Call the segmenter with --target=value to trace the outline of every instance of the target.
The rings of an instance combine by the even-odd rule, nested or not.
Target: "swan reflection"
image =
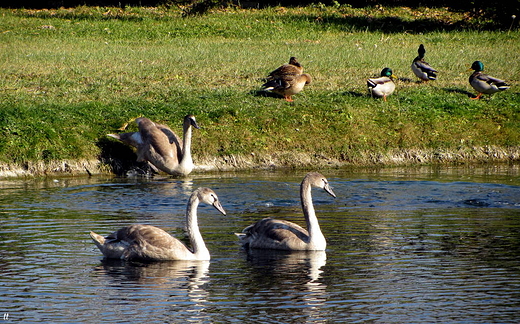
[[[326,251],[290,251],[268,250],[248,250],[247,255],[247,260],[251,273],[248,277],[251,282],[247,283],[250,287],[254,287],[252,292],[255,296],[267,298],[287,310],[282,314],[278,314],[280,320],[285,320],[284,316],[291,318],[297,317],[304,322],[319,323],[321,318],[325,318],[323,314],[323,308],[327,299],[327,285],[322,282],[323,267],[326,263]],[[276,307],[265,312],[276,311]],[[260,296],[266,294],[270,296]]]
[[[93,269],[100,280],[109,279],[103,284],[108,287],[101,294],[107,300],[117,300],[124,296],[132,296],[131,300],[125,298],[124,303],[144,304],[151,308],[168,308],[163,314],[175,313],[182,318],[196,318],[200,320],[208,320],[204,311],[208,305],[208,293],[205,286],[209,281],[209,261],[170,261],[147,263],[123,261],[119,260],[103,259],[101,264]],[[119,302],[114,307],[121,307]]]

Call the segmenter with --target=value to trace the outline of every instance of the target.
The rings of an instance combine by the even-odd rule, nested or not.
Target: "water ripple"
[[[416,179],[376,178],[351,173],[328,176],[338,197],[334,199],[316,189],[313,194],[322,229],[329,241],[326,253],[245,252],[241,250],[233,233],[267,215],[304,224],[297,190],[302,176],[291,172],[222,177],[208,175],[186,180],[75,179],[33,183],[29,181],[1,183],[0,200],[4,209],[0,212],[0,293],[3,309],[11,320],[25,323],[48,322],[141,322],[154,323],[177,322],[215,323],[221,322],[298,323],[344,322],[349,323],[460,323],[516,323],[520,321],[520,247],[519,186],[500,182],[450,181],[418,175]],[[211,262],[172,262],[147,264],[104,261],[87,234],[90,229],[105,234],[128,224],[141,222],[161,227],[180,238],[184,237],[184,212],[187,198],[192,190],[200,185],[214,188],[229,215],[218,215],[209,207],[201,207],[199,211],[201,229],[212,255]]]

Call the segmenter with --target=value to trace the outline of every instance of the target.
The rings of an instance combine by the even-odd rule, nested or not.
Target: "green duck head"
[[[393,72],[391,68],[385,67],[387,68],[384,68],[381,72],[381,76],[392,77],[390,78],[395,78],[395,75],[393,75]]]
[[[483,63],[479,61],[474,61],[470,69],[479,72],[484,70],[484,65]]]

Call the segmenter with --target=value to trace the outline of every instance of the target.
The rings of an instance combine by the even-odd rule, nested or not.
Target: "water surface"
[[[326,252],[298,253],[259,251],[250,254],[240,249],[234,234],[253,222],[267,216],[304,224],[299,204],[298,187],[305,172],[255,172],[194,175],[187,179],[160,177],[152,179],[129,179],[106,177],[78,178],[50,178],[43,180],[0,180],[0,311],[9,315],[9,320],[26,323],[47,322],[85,322],[208,323],[231,322],[286,323],[362,322],[383,323],[520,323],[520,179],[518,166],[487,166],[467,168],[412,168],[363,171],[341,170],[323,170],[338,197],[334,199],[321,190],[313,190],[314,204],[329,245]],[[199,208],[200,226],[213,259],[208,262],[170,262],[146,264],[104,260],[87,235],[91,229],[104,236],[120,227],[135,223],[151,224],[162,228],[178,238],[184,238],[184,210],[191,190],[204,185],[215,190],[229,215],[223,216],[207,205]]]

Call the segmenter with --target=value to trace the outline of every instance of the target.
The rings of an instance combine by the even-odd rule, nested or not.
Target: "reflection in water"
[[[250,281],[246,283],[248,287],[248,293],[256,299],[260,295],[267,299],[284,299],[289,298],[290,302],[284,305],[273,304],[266,307],[264,316],[271,316],[279,322],[290,321],[297,319],[298,324],[310,322],[317,323],[324,322],[322,308],[327,299],[326,286],[321,280],[322,269],[326,264],[326,251],[287,251],[252,249],[247,251],[247,262],[250,267],[251,274]],[[288,313],[281,312],[279,307],[283,307]]]
[[[129,302],[129,295],[133,296],[131,301],[135,306],[140,305],[149,308],[158,308],[166,317],[174,315],[180,318],[188,318],[199,321],[209,321],[209,315],[204,313],[208,303],[208,293],[205,289],[205,285],[209,282],[209,261],[172,261],[145,263],[135,262],[127,262],[120,260],[103,259],[101,264],[93,269],[98,279],[109,279],[105,284],[107,288],[101,297],[110,302],[115,302],[116,309],[119,301]],[[145,287],[148,294],[138,292]]]
[[[156,178],[152,179],[86,178],[29,179],[0,181],[0,304],[11,320],[26,323],[46,322],[121,323],[212,323],[245,322],[270,323],[340,322],[405,323],[459,322],[472,323],[520,323],[520,238],[520,180],[518,168],[474,170],[393,168],[376,172],[354,173],[350,170],[330,170],[326,172],[338,197],[333,203],[316,198],[315,205],[328,245],[327,253],[270,251],[255,250],[248,254],[240,249],[233,234],[261,216],[273,216],[298,223],[302,221],[297,190],[303,172],[232,173],[195,175],[188,179]],[[212,256],[211,262],[131,263],[102,261],[87,232],[92,229],[114,229],[134,223],[143,223],[160,227],[177,237],[183,237],[185,203],[192,190],[202,186],[216,189],[228,212],[227,216],[215,215],[211,207],[199,208],[201,230]]]
[[[274,274],[289,274],[298,273],[300,274],[308,272],[308,278],[312,281],[318,280],[320,275],[323,271],[321,269],[326,263],[326,251],[291,251],[275,250],[251,249],[246,252],[248,263],[255,268],[266,270]]]

